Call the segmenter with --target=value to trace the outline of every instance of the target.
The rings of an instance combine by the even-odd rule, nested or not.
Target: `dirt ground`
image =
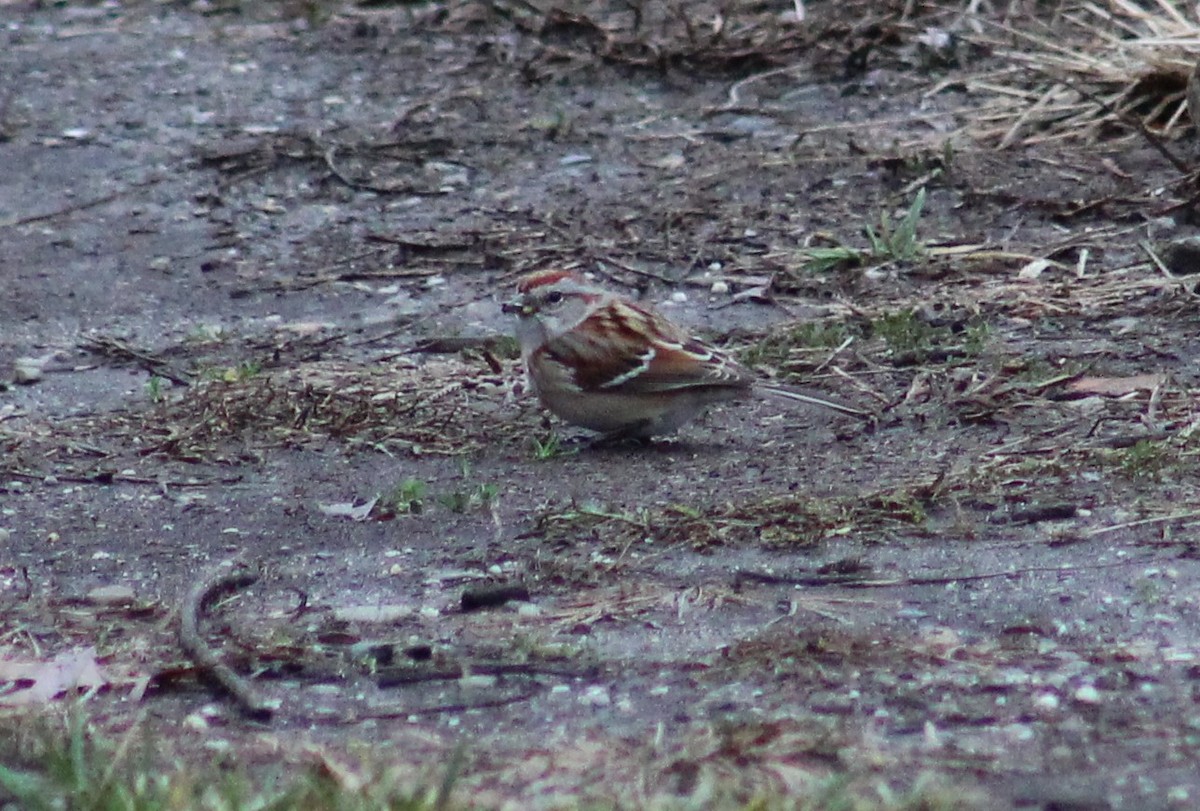
[[[0,369],[0,513],[0,661],[40,662],[94,652],[107,684],[86,702],[95,727],[116,737],[138,722],[178,757],[306,767],[314,762],[411,766],[414,780],[439,779],[456,748],[466,757],[455,799],[498,807],[731,807],[759,793],[813,802],[832,789],[883,807],[906,795],[964,808],[1159,809],[1200,807],[1200,561],[1196,427],[1197,307],[1189,277],[1164,274],[1144,247],[1193,233],[1178,170],[1136,136],[1005,144],[982,137],[985,76],[1025,81],[954,5],[811,2],[802,25],[785,2],[545,6],[461,2],[339,7],[197,3],[43,4],[0,1]],[[878,411],[874,425],[763,403],[723,409],[648,447],[595,448],[530,402],[498,304],[522,271],[568,266],[651,301],[760,370]],[[188,595],[231,558],[258,576],[203,617],[202,636],[272,711],[265,721],[201,679],[176,634]],[[21,729],[30,683],[9,676],[0,695],[0,728]],[[855,247],[858,258],[814,268],[813,248]],[[900,234],[905,212],[920,213],[912,252]],[[930,44],[930,29],[962,33],[945,48]],[[1036,10],[1009,7],[1018,25],[1037,26]],[[866,226],[894,243],[871,254]],[[1190,132],[1172,147],[1191,159]]]

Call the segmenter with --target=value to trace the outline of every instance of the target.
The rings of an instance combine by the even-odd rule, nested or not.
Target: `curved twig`
[[[204,610],[224,594],[243,589],[258,581],[259,574],[239,568],[238,558],[222,562],[205,573],[187,593],[180,610],[179,642],[184,651],[192,660],[201,676],[215,684],[234,699],[243,714],[255,720],[269,721],[275,711],[247,681],[220,660],[216,653],[202,637],[199,631],[199,619]]]

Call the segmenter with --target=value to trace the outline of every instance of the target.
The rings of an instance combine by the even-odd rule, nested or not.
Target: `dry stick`
[[[596,678],[600,673],[599,667],[591,666],[580,668],[557,667],[532,663],[481,662],[475,661],[458,666],[436,670],[409,669],[404,666],[381,669],[376,677],[376,684],[381,689],[395,688],[403,685],[441,681],[454,681],[469,675],[496,676],[514,675],[519,676],[550,676],[562,678],[581,679]]]
[[[274,710],[247,682],[221,661],[214,650],[204,641],[199,632],[199,618],[204,609],[224,593],[242,589],[256,582],[260,576],[248,571],[236,571],[238,558],[224,561],[206,572],[187,594],[181,607],[179,642],[184,651],[194,662],[201,676],[210,680],[231,696],[245,715],[255,720],[266,721],[271,720]]]
[[[191,385],[192,381],[185,373],[172,370],[170,363],[162,358],[137,349],[129,344],[116,338],[101,336],[99,337],[88,337],[78,343],[80,347],[97,354],[117,360],[131,360],[137,362],[146,371],[167,379],[178,385],[186,387]]]
[[[428,716],[449,713],[461,713],[473,710],[502,707],[530,700],[544,692],[545,688],[539,684],[516,695],[482,700],[475,702],[462,702],[422,707],[398,706],[384,706],[365,711],[353,711],[337,716],[299,716],[290,720],[321,726],[358,724],[368,720],[385,720],[415,716]]]
[[[1175,521],[1196,518],[1200,518],[1200,511],[1189,511],[1131,521],[1106,527],[1094,529],[1087,533],[1087,537],[1095,537],[1124,529],[1163,523],[1169,523]]]
[[[0,220],[0,229],[19,226],[52,219],[96,207],[125,196],[137,189],[158,183],[162,178],[154,177],[149,179],[137,182],[117,191],[103,195],[99,197],[65,206],[48,212],[7,220]]]
[[[1148,557],[1111,563],[1060,567],[1050,566],[1040,566],[1016,568],[1007,571],[972,574],[903,578],[880,580],[855,579],[851,576],[839,575],[828,576],[794,577],[746,571],[737,572],[735,579],[772,583],[812,586],[840,586],[858,589],[907,586],[946,585],[952,583],[1016,577],[1028,574],[1043,573],[1069,574],[1081,571],[1114,568],[1153,562],[1156,558]],[[1147,519],[1141,522],[1133,522],[1089,533],[1093,536],[1109,531],[1165,519]],[[1173,518],[1184,517],[1189,514],[1168,517]],[[1200,516],[1199,512],[1190,514]]]

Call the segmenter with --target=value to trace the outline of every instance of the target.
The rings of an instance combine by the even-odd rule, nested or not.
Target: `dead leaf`
[[[1053,266],[1055,263],[1047,259],[1036,259],[1023,266],[1017,273],[1017,277],[1021,279],[1037,279],[1047,269]]]
[[[1160,374],[1142,374],[1128,377],[1083,377],[1069,383],[1066,388],[1071,392],[1081,394],[1090,394],[1114,397],[1120,397],[1140,391],[1149,391],[1161,386],[1164,381],[1164,376]]]
[[[378,501],[377,496],[358,506],[353,502],[344,502],[328,504],[317,504],[318,508],[324,515],[341,518],[348,518],[355,521],[364,521],[369,518],[372,510]]]
[[[32,685],[0,696],[0,705],[17,706],[47,703],[62,694],[79,688],[90,689],[101,687],[109,683],[96,662],[94,646],[61,653],[48,662],[25,660],[0,660],[0,682],[18,682],[33,681]]]

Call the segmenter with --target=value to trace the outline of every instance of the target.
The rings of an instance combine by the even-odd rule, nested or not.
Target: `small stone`
[[[135,600],[135,593],[132,587],[125,585],[115,584],[95,588],[88,592],[87,599],[90,603],[100,606],[120,606],[132,604]]]
[[[586,705],[596,707],[603,707],[611,705],[611,696],[607,687],[600,685],[594,685],[587,688],[579,698],[579,702]]]
[[[414,611],[411,606],[399,604],[344,606],[333,609],[333,615],[336,620],[352,623],[383,624],[396,622],[412,615]]]
[[[1040,710],[1047,711],[1057,710],[1060,704],[1058,696],[1050,692],[1045,692],[1036,696],[1034,700],[1034,706]]]
[[[42,363],[40,359],[32,358],[19,358],[14,362],[13,377],[13,382],[23,385],[30,385],[38,382],[43,379],[44,373]]]
[[[1088,704],[1099,704],[1101,700],[1101,694],[1094,685],[1086,684],[1080,687],[1074,692],[1073,697],[1077,702]]]

